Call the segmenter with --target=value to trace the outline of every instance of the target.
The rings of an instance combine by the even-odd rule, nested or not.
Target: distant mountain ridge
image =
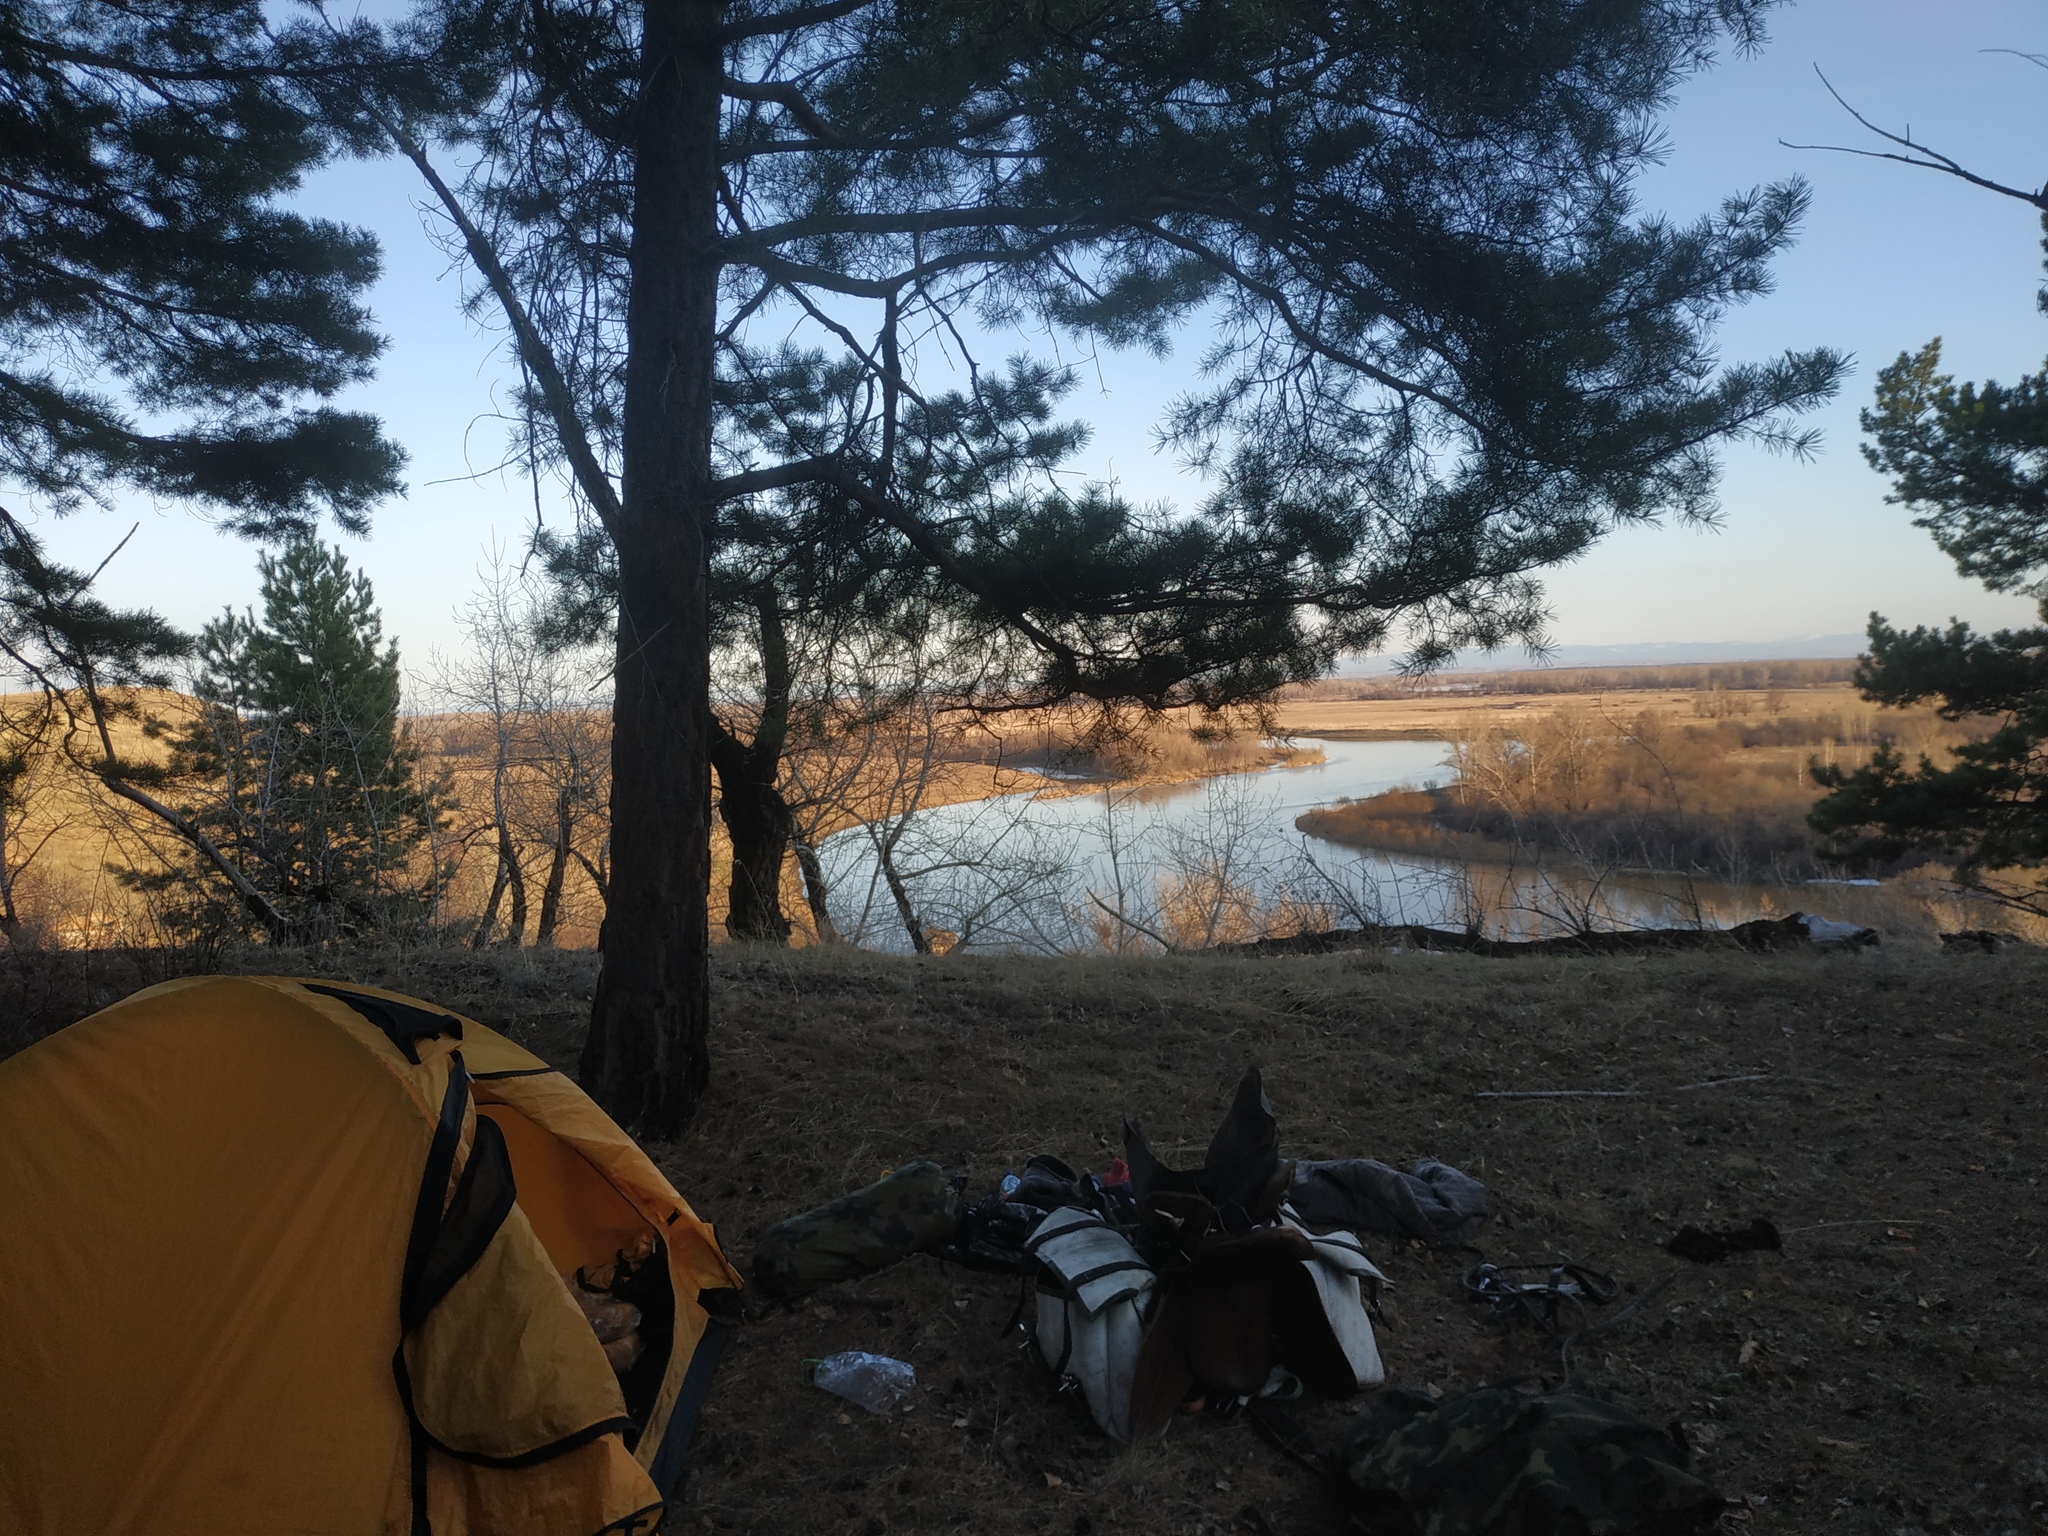
[[[1861,656],[1868,644],[1862,632],[1794,637],[1765,641],[1735,640],[1712,642],[1648,642],[1610,645],[1561,645],[1538,661],[1517,648],[1491,652],[1471,650],[1461,652],[1445,671],[1479,671],[1490,672],[1594,667],[1713,663],[1733,661],[1830,659]],[[1397,670],[1397,657],[1381,654],[1348,658],[1337,668],[1336,677],[1389,675]]]

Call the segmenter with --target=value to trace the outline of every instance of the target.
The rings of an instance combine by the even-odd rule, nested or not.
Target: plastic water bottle
[[[1015,1193],[1021,1184],[1021,1179],[1014,1172],[1006,1172],[1001,1182],[1000,1189],[1001,1196],[1006,1199]]]
[[[812,1376],[815,1385],[877,1414],[887,1414],[915,1388],[915,1369],[907,1362],[863,1351],[846,1351],[829,1356],[817,1362]]]

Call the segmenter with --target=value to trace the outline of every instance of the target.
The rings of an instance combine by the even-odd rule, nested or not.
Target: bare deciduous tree
[[[456,615],[469,645],[460,656],[435,658],[435,691],[457,717],[448,724],[450,746],[476,763],[470,774],[486,779],[487,792],[462,835],[468,843],[488,846],[493,861],[491,885],[470,938],[473,947],[522,945],[531,915],[538,946],[557,941],[571,867],[582,867],[602,897],[605,881],[605,837],[599,833],[595,855],[578,845],[592,822],[602,817],[608,780],[609,739],[588,653],[560,643],[545,626],[549,596],[494,551],[481,572],[481,588]],[[537,912],[529,890],[531,866],[541,863]],[[500,915],[511,898],[501,933]]]
[[[77,817],[63,797],[64,764],[58,740],[63,728],[57,702],[43,693],[0,701],[0,933],[18,943],[26,931],[20,893],[21,883],[54,840],[72,827]]]

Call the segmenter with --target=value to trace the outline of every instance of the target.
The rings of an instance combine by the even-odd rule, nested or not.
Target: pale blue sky
[[[1737,190],[1797,172],[1813,183],[1813,207],[1797,247],[1778,263],[1778,291],[1728,317],[1722,351],[1731,360],[1824,343],[1855,354],[1857,365],[1837,403],[1812,418],[1826,433],[1817,458],[1806,464],[1740,449],[1728,455],[1720,530],[1636,529],[1550,576],[1555,639],[1568,644],[1765,639],[1858,631],[1872,607],[1898,622],[1934,622],[1956,614],[1981,624],[2026,622],[2031,605],[1960,580],[1859,457],[1856,418],[1880,366],[1938,333],[1957,376],[2006,378],[2041,367],[2048,335],[2033,298],[2041,274],[2038,217],[2025,205],[1901,166],[1787,149],[1778,140],[1865,144],[1813,75],[1816,63],[1868,117],[1912,132],[1994,178],[2022,186],[2048,179],[2048,73],[1984,49],[2048,50],[2048,10],[2037,0],[1810,0],[1777,13],[1762,56],[1728,60],[1687,87],[1667,124],[1671,155],[1644,183],[1645,202],[1688,217]],[[409,168],[388,164],[335,168],[306,188],[307,206],[377,231],[387,267],[372,304],[392,342],[377,379],[350,402],[380,413],[411,452],[408,495],[381,508],[369,541],[344,540],[369,575],[412,669],[457,641],[452,612],[469,594],[492,541],[521,550],[533,515],[526,481],[486,472],[502,457],[503,425],[492,416],[509,374],[496,344],[460,316],[457,277],[423,231]],[[185,626],[254,596],[254,551],[183,510],[138,502],[42,524],[59,553],[93,562],[136,520],[142,529],[103,580],[112,599],[152,605]],[[1195,498],[1150,447],[1153,417],[1201,346],[1189,336],[1171,359],[1108,355],[1068,404],[1096,428],[1088,466],[1141,497]]]

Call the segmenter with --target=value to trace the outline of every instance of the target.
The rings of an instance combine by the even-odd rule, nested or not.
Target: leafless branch
[[[2026,203],[2048,214],[2048,184],[2033,192],[2016,188],[1972,172],[1952,157],[1910,139],[1910,127],[1904,136],[1877,126],[1850,105],[1816,65],[1815,72],[1836,102],[1865,130],[1911,153],[1872,150],[1832,144],[1805,144],[1779,140],[1787,148],[1844,153],[1867,158],[1876,158],[1941,172],[1971,184]],[[2048,65],[2039,55],[2017,54],[2033,62]],[[2012,50],[1987,50],[1999,52],[2016,52]]]
[[[1087,892],[1089,901],[1116,922],[1158,943],[1167,953],[1179,953],[1179,947],[1151,928],[1133,919],[1102,901],[1093,890]]]

